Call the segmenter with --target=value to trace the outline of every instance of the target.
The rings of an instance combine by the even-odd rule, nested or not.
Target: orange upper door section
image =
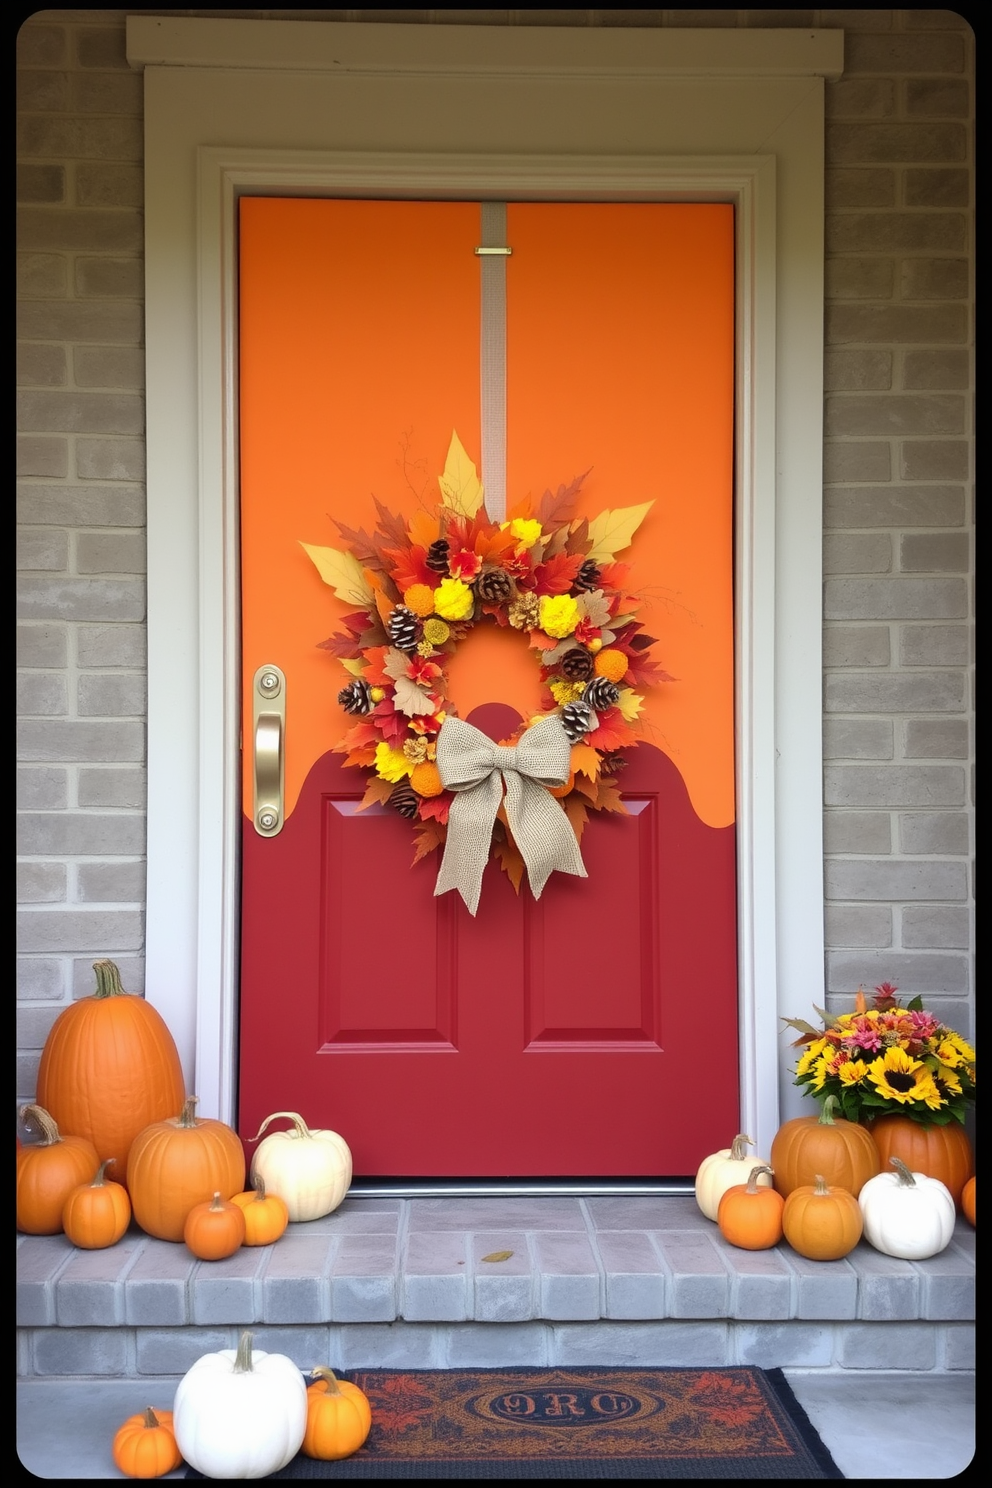
[[[584,514],[655,501],[624,560],[632,563],[629,587],[645,597],[644,626],[659,642],[652,654],[675,680],[647,693],[643,735],[673,759],[702,822],[720,828],[734,820],[732,539],[734,256],[733,208],[723,204],[511,204],[507,209],[507,502],[588,472],[580,507]],[[352,722],[335,701],[347,674],[317,646],[347,609],[323,583],[298,541],[336,547],[341,541],[331,516],[359,528],[375,523],[374,496],[405,515],[434,493],[453,428],[479,463],[479,204],[247,199],[241,202],[242,380],[241,384],[243,637],[245,697],[257,666],[274,661],[287,673],[286,813],[291,812],[308,771]],[[451,664],[452,694],[463,717],[480,701],[515,701],[523,713],[536,689],[536,667],[523,645],[479,627]],[[251,816],[251,780],[245,774],[245,811]]]

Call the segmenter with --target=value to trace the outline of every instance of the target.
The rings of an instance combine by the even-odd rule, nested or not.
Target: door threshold
[[[573,1178],[563,1179],[532,1177],[518,1178],[456,1178],[357,1177],[345,1196],[350,1199],[375,1198],[563,1197],[626,1196],[693,1196],[694,1180],[686,1178]]]

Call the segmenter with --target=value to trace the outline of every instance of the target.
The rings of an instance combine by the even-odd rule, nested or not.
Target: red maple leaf
[[[434,797],[422,798],[419,802],[419,815],[421,820],[436,820],[441,826],[446,826],[449,812],[453,797],[450,792],[445,791]]]
[[[391,570],[390,575],[398,590],[403,593],[414,584],[422,584],[433,589],[441,577],[426,565],[426,548],[415,544],[404,550],[383,549],[384,557],[390,560]]]
[[[584,561],[581,554],[570,554],[562,552],[549,557],[535,569],[536,591],[538,595],[560,595],[568,593]]]
[[[637,739],[617,709],[613,708],[599,714],[599,727],[584,737],[583,742],[602,752],[608,752],[635,744]]]

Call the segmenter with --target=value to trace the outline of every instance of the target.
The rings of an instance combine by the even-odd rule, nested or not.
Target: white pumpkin
[[[864,1221],[864,1236],[872,1246],[887,1255],[908,1260],[926,1259],[944,1250],[952,1238],[955,1221],[955,1202],[944,1182],[918,1172],[911,1172],[899,1158],[892,1157],[891,1162],[897,1171],[878,1174],[863,1185],[858,1197]]]
[[[299,1451],[305,1435],[307,1416],[306,1384],[301,1370],[285,1355],[252,1350],[252,1333],[245,1331],[236,1349],[204,1355],[189,1369],[177,1387],[173,1409],[173,1427],[178,1448],[186,1462],[206,1477],[227,1480],[264,1478],[286,1466]]]
[[[746,1183],[752,1169],[756,1167],[770,1168],[769,1159],[746,1154],[746,1147],[754,1144],[749,1136],[742,1133],[735,1136],[730,1148],[720,1150],[704,1159],[697,1172],[695,1182],[695,1195],[698,1206],[706,1217],[716,1222],[721,1198],[730,1187]],[[774,1179],[768,1174],[762,1174],[756,1181],[760,1187],[771,1187]]]
[[[353,1169],[351,1152],[343,1138],[331,1130],[309,1129],[301,1116],[292,1112],[276,1112],[265,1119],[253,1140],[257,1140],[273,1120],[284,1117],[293,1122],[293,1130],[273,1132],[263,1139],[253,1157],[250,1170],[252,1182],[259,1176],[264,1182],[266,1192],[281,1197],[287,1204],[290,1222],[312,1221],[330,1213],[340,1205],[351,1184]]]

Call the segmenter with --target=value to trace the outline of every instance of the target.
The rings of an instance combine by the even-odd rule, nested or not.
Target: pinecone
[[[418,797],[408,781],[403,781],[395,786],[388,799],[390,804],[406,819],[413,820],[418,815]]]
[[[525,594],[513,602],[508,611],[508,618],[511,626],[518,629],[532,629],[538,625],[540,612],[539,602],[536,596],[532,594]]]
[[[602,756],[601,763],[601,772],[610,775],[616,775],[626,768],[628,762],[625,756],[619,751],[613,751]]]
[[[605,677],[596,677],[586,687],[582,700],[595,711],[603,711],[615,705],[619,699],[620,689],[616,684]]]
[[[371,689],[368,683],[361,679],[356,679],[351,682],[338,693],[337,701],[349,715],[364,715],[370,713],[374,706],[371,694]]]
[[[483,602],[491,604],[502,604],[508,602],[514,591],[514,585],[509,575],[502,568],[492,567],[482,571],[476,583],[476,592]]]
[[[396,605],[391,612],[386,628],[390,643],[401,651],[411,652],[416,649],[419,636],[419,619],[407,606]]]
[[[581,566],[572,584],[572,593],[588,592],[598,588],[601,581],[601,572],[599,567],[593,559],[586,559]]]
[[[448,566],[449,544],[447,538],[440,538],[431,543],[428,549],[425,561],[428,568],[435,572],[443,574],[448,574]]]
[[[592,676],[594,664],[591,654],[582,646],[575,646],[564,654],[560,662],[560,669],[563,676],[571,682],[582,682],[587,680]]]
[[[561,717],[563,726],[570,743],[576,743],[596,727],[595,715],[590,707],[582,700],[564,705],[561,711]]]

